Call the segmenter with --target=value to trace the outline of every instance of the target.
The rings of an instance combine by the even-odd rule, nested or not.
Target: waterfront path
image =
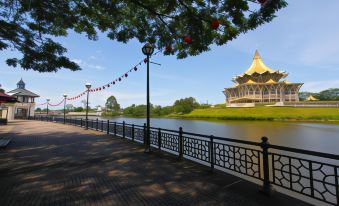
[[[189,161],[178,161],[176,157],[156,150],[150,154],[144,154],[142,145],[123,139],[91,130],[86,130],[78,127],[56,123],[35,121],[15,121],[6,126],[0,126],[0,136],[13,138],[11,142],[5,149],[0,149],[0,202],[1,206],[10,205],[145,205],[201,205],[254,206],[273,205],[278,206],[286,205],[290,206],[307,205],[307,204],[275,192],[270,198],[258,192],[258,186],[234,176],[216,171],[211,173],[209,168]]]

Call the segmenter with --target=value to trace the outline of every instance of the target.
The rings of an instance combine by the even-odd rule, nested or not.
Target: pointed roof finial
[[[256,50],[254,55],[253,59],[261,59],[261,57],[258,51],[259,50]]]
[[[17,83],[17,87],[20,88],[25,89],[25,84],[22,79],[21,77],[21,80]]]

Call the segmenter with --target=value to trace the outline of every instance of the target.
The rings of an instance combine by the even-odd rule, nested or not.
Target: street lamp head
[[[63,94],[63,96],[65,99],[68,95],[67,94]]]
[[[48,102],[51,100],[48,98],[45,100]]]
[[[144,55],[152,55],[154,51],[154,50],[153,46],[149,43],[147,43],[143,46],[142,51]]]
[[[90,83],[86,83],[85,85],[87,89],[90,89],[91,88],[91,84]]]

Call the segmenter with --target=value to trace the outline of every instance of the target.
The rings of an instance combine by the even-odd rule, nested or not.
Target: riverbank
[[[266,120],[289,121],[328,121],[339,122],[339,108],[306,108],[284,107],[256,107],[254,108],[218,108],[196,109],[189,114],[177,115],[173,114],[168,117],[191,119],[207,119],[230,120]]]
[[[169,115],[164,115],[160,116],[156,115],[151,115],[152,118],[164,118],[187,119],[197,119],[210,121],[231,120],[243,120],[250,121],[254,120],[265,121],[286,121],[309,122],[320,122],[335,123],[339,123],[339,108],[308,108],[286,107],[265,107],[261,107],[247,108],[232,108],[220,107],[200,109],[194,109],[191,113],[187,114],[177,114],[173,113]],[[145,118],[145,116],[122,115],[122,114],[115,113],[115,115],[102,115],[103,118],[125,117],[132,118]],[[78,113],[74,113],[69,116],[82,116]]]

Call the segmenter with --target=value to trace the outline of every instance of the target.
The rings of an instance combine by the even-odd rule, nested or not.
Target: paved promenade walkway
[[[258,186],[236,177],[220,172],[210,173],[209,168],[187,161],[178,161],[176,157],[156,151],[151,154],[144,154],[142,145],[123,139],[69,125],[64,125],[57,123],[34,121],[15,121],[6,126],[0,126],[0,136],[12,138],[12,142],[4,149],[0,150],[0,206],[15,205],[120,205],[126,206],[131,205],[184,205],[195,205],[260,206],[307,205],[296,200],[277,193],[270,197],[266,197],[258,192]]]

